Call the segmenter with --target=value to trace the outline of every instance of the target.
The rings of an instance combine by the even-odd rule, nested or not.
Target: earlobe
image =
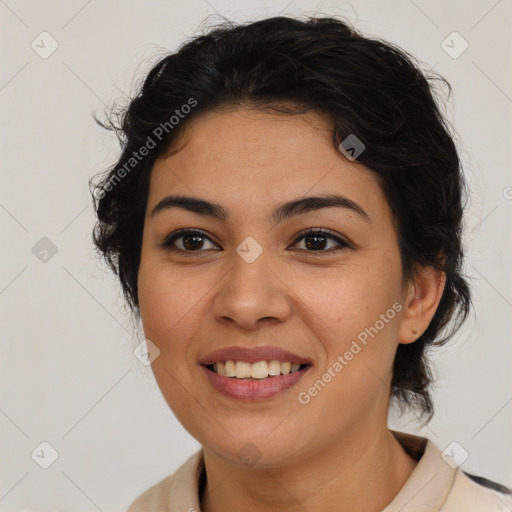
[[[446,280],[446,275],[443,271],[427,267],[423,267],[408,288],[404,305],[402,317],[398,335],[398,342],[402,344],[407,344],[412,343],[418,339],[428,327],[436,311],[444,291]]]

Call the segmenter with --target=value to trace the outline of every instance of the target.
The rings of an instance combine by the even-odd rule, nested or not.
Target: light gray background
[[[92,122],[91,111],[99,113],[116,98],[132,92],[135,84],[163,52],[196,33],[205,17],[216,12],[235,20],[258,19],[280,13],[291,15],[318,12],[348,16],[362,32],[395,42],[449,79],[455,90],[446,113],[456,129],[472,193],[465,240],[468,251],[467,272],[472,277],[476,313],[447,347],[439,351],[436,414],[427,429],[413,421],[392,419],[392,427],[429,437],[442,449],[455,440],[470,454],[461,468],[512,485],[511,441],[512,407],[510,322],[512,304],[511,243],[512,176],[510,151],[512,94],[510,52],[511,0],[487,1],[366,0],[353,2],[200,0],[120,2],[106,0],[55,2],[0,0],[2,67],[0,71],[1,153],[0,221],[3,252],[0,273],[1,338],[0,399],[0,510],[123,511],[138,494],[179,467],[199,446],[174,417],[161,396],[149,368],[142,365],[132,354],[134,329],[124,307],[117,282],[95,257],[91,240],[94,217],[87,184],[89,177],[113,163],[119,154],[115,137]],[[456,30],[470,45],[457,59],[447,54],[441,43]],[[58,248],[56,254],[43,263],[31,250],[45,236]],[[41,461],[51,453],[43,441],[54,447],[59,457],[48,469],[42,469],[30,456],[35,449]],[[51,42],[44,31],[58,42],[58,50],[44,59],[30,45],[49,50]],[[445,42],[459,51],[461,40]]]

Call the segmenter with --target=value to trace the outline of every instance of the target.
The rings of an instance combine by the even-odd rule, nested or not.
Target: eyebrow
[[[328,194],[330,195],[324,195],[301,198],[287,202],[277,206],[273,211],[270,219],[276,224],[297,215],[326,208],[331,208],[335,207],[349,210],[356,213],[367,222],[371,224],[371,219],[364,209],[352,200],[342,195]],[[160,212],[174,208],[178,208],[205,216],[214,218],[224,222],[229,218],[229,211],[219,204],[198,198],[180,195],[169,195],[160,200],[153,208],[151,214],[152,218]]]

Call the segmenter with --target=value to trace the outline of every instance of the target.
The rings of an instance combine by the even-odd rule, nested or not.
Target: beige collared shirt
[[[403,487],[393,500],[382,512],[512,512],[512,496],[485,486],[468,477],[461,469],[443,459],[441,452],[430,440],[420,437],[392,431],[407,453],[419,462],[411,475]],[[200,484],[204,478],[204,467],[203,450],[201,449],[190,457],[174,474],[163,479],[139,496],[130,506],[127,512],[200,512],[199,496]]]

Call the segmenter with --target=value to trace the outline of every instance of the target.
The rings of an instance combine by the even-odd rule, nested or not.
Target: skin
[[[214,512],[238,510],[255,511],[324,511],[331,507],[338,511],[380,511],[388,505],[404,485],[417,463],[409,457],[387,427],[392,365],[398,343],[412,343],[426,329],[440,301],[445,282],[444,274],[421,268],[414,283],[403,282],[398,244],[388,203],[373,174],[356,161],[350,161],[332,147],[330,123],[317,113],[288,116],[240,107],[213,110],[189,121],[177,152],[156,160],[152,173],[144,229],[138,285],[141,317],[145,335],[162,351],[151,366],[163,396],[182,425],[203,446],[207,479],[206,491],[200,498],[202,511]],[[294,388],[267,400],[248,403],[223,396],[210,385],[198,361],[217,348],[239,345],[275,344],[312,360],[314,365]],[[298,393],[308,390],[365,329],[376,322],[396,302],[403,308],[307,405],[298,402]],[[274,225],[268,218],[274,207],[290,199],[329,193],[343,194],[367,211],[371,223],[349,209],[331,208],[305,213]],[[163,211],[151,219],[151,209],[167,194],[183,194],[221,203],[231,214],[226,222],[176,208]],[[206,234],[202,245],[185,253],[183,237],[173,244],[181,253],[158,247],[169,234],[181,228],[197,229]],[[352,245],[337,252],[328,252],[338,243],[328,238],[319,250],[311,239],[297,237],[304,228],[325,228]],[[264,251],[249,265],[235,250],[247,236],[253,237]],[[249,442],[258,449],[252,465],[245,464],[238,454]]]

